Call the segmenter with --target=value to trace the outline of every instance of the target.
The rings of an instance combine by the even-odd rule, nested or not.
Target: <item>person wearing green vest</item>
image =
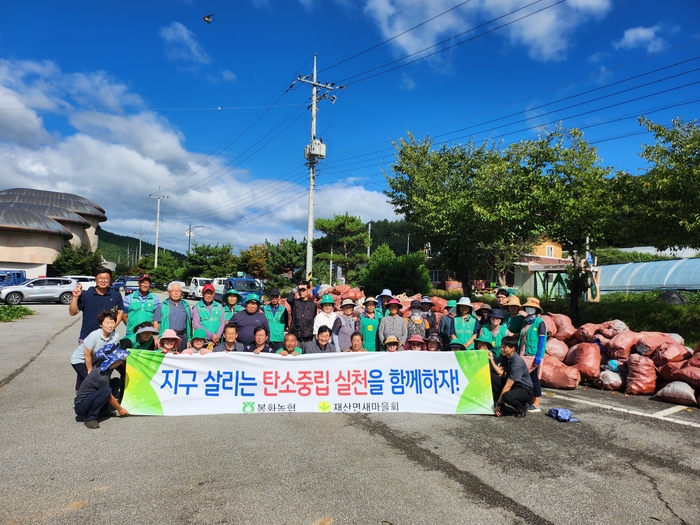
[[[542,370],[541,363],[546,351],[546,343],[547,335],[546,326],[540,315],[542,312],[539,299],[530,297],[523,306],[526,313],[523,323],[523,329],[520,334],[518,342],[518,352],[525,362],[528,368],[533,385],[534,400],[528,407],[528,412],[540,412],[540,400],[542,395],[540,378],[542,377]]]
[[[364,310],[357,319],[355,331],[359,332],[362,336],[364,347],[368,352],[375,352],[379,350],[378,327],[379,323],[383,316],[381,312],[376,310],[378,302],[375,298],[370,296],[364,299]]]
[[[288,327],[288,313],[285,307],[280,304],[280,293],[278,289],[274,288],[269,292],[270,302],[263,307],[263,312],[267,319],[270,328],[269,343],[270,347],[276,352],[284,346],[284,337]]]
[[[468,297],[463,297],[457,302],[456,309],[457,314],[453,317],[450,333],[450,338],[452,342],[456,342],[464,345],[469,351],[474,349],[473,343],[480,331],[481,326],[473,312],[473,307]]]
[[[240,293],[234,289],[227,289],[222,296],[222,302],[224,306],[225,322],[229,322],[235,313],[244,310],[244,306],[241,304],[243,299]]]
[[[496,363],[500,364],[500,360],[501,354],[500,350],[502,339],[507,336],[513,335],[503,323],[504,315],[503,311],[499,309],[494,309],[489,316],[489,324],[482,327],[479,337],[480,338],[490,339],[493,346],[492,352]]]
[[[450,332],[452,323],[456,313],[457,300],[448,300],[445,308],[446,312],[439,321],[437,332],[442,341],[442,349],[446,351],[450,341]]]
[[[298,342],[297,337],[291,333],[287,333],[284,338],[284,346],[276,351],[276,354],[283,356],[297,356],[303,354],[303,349],[297,346]]]
[[[180,345],[178,351],[182,352],[187,346],[187,342],[191,336],[191,316],[190,307],[182,299],[182,289],[179,283],[174,281],[167,286],[168,298],[160,303],[156,308],[154,315],[154,326],[158,331],[160,337],[166,329],[173,329],[181,339]]]
[[[503,324],[505,324],[510,332],[515,336],[519,335],[523,327],[524,318],[520,313],[521,306],[520,299],[515,295],[511,295],[506,302],[507,311],[504,311],[504,320]]]
[[[222,305],[214,301],[215,287],[211,284],[206,284],[202,289],[202,299],[192,308],[192,326],[195,330],[199,328],[204,329],[208,340],[216,344],[220,341],[226,321]]]
[[[159,298],[154,294],[150,292],[152,281],[151,277],[147,274],[142,274],[138,281],[139,288],[138,292],[134,292],[124,298],[124,311],[123,320],[126,326],[126,336],[135,346],[136,340],[135,327],[144,322],[153,322],[155,310],[160,302]]]
[[[125,338],[121,340],[120,344],[122,348],[138,350],[155,350],[157,347],[157,342],[156,337],[158,334],[158,330],[153,327],[153,323],[145,321],[135,327],[136,340],[133,342],[129,339]],[[124,344],[128,341],[128,346]]]

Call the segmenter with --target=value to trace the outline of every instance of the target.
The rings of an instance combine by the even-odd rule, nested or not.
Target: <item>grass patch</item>
[[[579,303],[580,323],[600,323],[616,319],[623,320],[633,331],[654,331],[680,334],[685,340],[685,344],[693,349],[700,340],[700,293],[681,293],[687,303],[682,305],[670,305],[658,300],[659,292],[646,292],[629,294],[612,294],[602,295],[600,303],[591,303],[583,302]],[[556,299],[543,305],[546,312],[570,314],[568,299]]]
[[[35,313],[34,311],[24,306],[0,305],[0,322],[10,322]]]

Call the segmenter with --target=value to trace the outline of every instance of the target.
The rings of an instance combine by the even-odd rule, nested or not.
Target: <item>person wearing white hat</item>
[[[454,342],[461,343],[469,350],[474,350],[473,344],[480,331],[481,326],[477,318],[473,314],[473,307],[468,297],[461,297],[456,306],[457,315],[453,318],[450,333],[450,339]]]

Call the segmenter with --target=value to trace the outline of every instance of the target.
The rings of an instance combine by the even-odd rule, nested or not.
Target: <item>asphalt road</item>
[[[524,419],[410,414],[272,414],[177,417],[133,417],[104,419],[99,430],[89,430],[76,421],[72,408],[75,375],[68,362],[80,329],[80,317],[69,318],[66,305],[30,305],[38,314],[0,327],[0,523],[133,524],[372,524],[377,525],[440,524],[700,524],[700,502],[696,493],[700,482],[700,412],[639,398],[580,388],[574,392],[547,391],[542,407],[565,406],[582,422],[575,424],[560,423],[538,413]]]

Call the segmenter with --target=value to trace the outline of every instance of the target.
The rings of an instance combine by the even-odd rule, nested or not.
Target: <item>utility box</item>
[[[323,141],[316,139],[318,140],[312,140],[310,144],[305,146],[304,155],[307,160],[312,160],[312,158],[324,159],[326,155],[326,145],[321,142]]]

